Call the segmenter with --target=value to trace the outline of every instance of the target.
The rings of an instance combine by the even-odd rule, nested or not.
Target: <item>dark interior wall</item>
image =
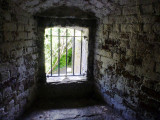
[[[96,35],[93,31],[91,38],[95,37],[95,47],[88,47],[91,49],[95,48],[94,55],[94,64],[90,63],[91,71],[94,66],[94,76],[91,77],[95,79],[97,90],[108,104],[119,111],[126,119],[134,120],[137,119],[160,119],[160,105],[160,5],[159,0],[108,0],[102,2],[99,0],[86,0],[78,1],[68,0],[69,7],[76,6],[85,11],[93,11],[99,19],[98,23],[98,27],[96,30]],[[38,67],[39,67],[39,78],[44,84],[45,74],[44,72],[43,43],[44,28],[47,26],[55,25],[56,21],[60,22],[59,18],[54,20],[44,27],[39,26],[37,33],[35,20],[28,14],[11,2],[9,3],[5,0],[1,0],[0,3],[0,119],[12,119],[20,114],[23,110],[25,105],[28,105],[36,92],[37,60],[37,56],[39,61]],[[66,3],[61,0],[45,0],[51,2],[45,2],[44,0],[40,0],[37,5],[32,4],[27,5],[28,2],[24,2],[25,9],[34,13],[50,7],[62,6]],[[68,20],[66,19],[59,23],[61,24],[68,25],[77,22],[77,19],[72,19]],[[80,25],[84,25],[83,20],[79,19]],[[80,16],[79,18],[83,18],[83,14],[76,14],[74,14]],[[65,12],[66,16],[67,19],[69,13]],[[87,18],[92,16],[85,15],[85,19]],[[91,54],[91,61],[93,60],[93,56]],[[91,22],[91,26],[96,24]],[[16,1],[18,2],[23,3],[23,1]],[[42,22],[38,25],[43,25]]]
[[[5,1],[0,1],[0,119],[8,120],[12,120],[21,114],[26,107],[32,102],[36,93],[36,86],[37,64],[37,59],[38,55],[37,52],[36,39],[37,41],[36,33],[37,33],[36,22],[32,17],[20,8],[13,3],[7,0],[3,0]]]
[[[97,88],[100,93],[108,104],[117,109],[125,118],[130,120],[141,119],[149,120],[154,119],[160,119],[160,4],[158,0],[145,0],[129,1],[123,0],[117,4],[119,4],[118,9],[102,19],[99,23],[96,40],[95,59],[94,75]]]

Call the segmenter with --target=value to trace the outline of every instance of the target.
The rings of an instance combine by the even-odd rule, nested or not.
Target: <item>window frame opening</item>
[[[62,80],[69,81],[86,80],[88,65],[88,54],[87,52],[85,58],[87,55],[86,62],[86,69],[85,73],[81,71],[83,70],[82,69],[83,59],[82,61],[83,55],[83,43],[84,39],[88,44],[89,34],[89,28],[83,27],[60,27],[58,26],[58,31],[58,35],[56,36],[52,34],[52,28],[53,28],[57,27],[57,26],[53,26],[55,27],[49,27],[50,31],[50,36],[49,36],[51,40],[50,39],[50,43],[51,49],[50,47],[51,55],[51,64],[50,62],[51,68],[51,72],[52,73],[48,74],[46,72],[47,82],[49,82],[64,81]],[[66,56],[66,63],[65,74],[61,74],[60,65],[60,47],[61,37],[64,37],[66,40],[66,50],[65,48]],[[53,67],[52,63],[53,61],[52,53],[53,49],[52,45],[53,45],[54,42],[53,37],[58,37],[58,73],[56,74],[54,74],[52,69]],[[80,37],[81,41],[80,39],[80,58],[79,69],[79,74],[75,74],[75,47],[76,37]],[[72,55],[72,74],[68,74],[68,64],[67,59],[68,51],[67,46],[68,48],[68,41],[67,43],[68,37],[73,37]],[[60,31],[60,29],[62,29],[65,28],[66,30],[66,36],[61,36]],[[68,36],[68,28],[74,30],[74,32],[73,36]],[[76,36],[76,30],[78,30],[82,33],[81,34],[80,36]],[[89,48],[87,43],[87,51],[88,53]],[[87,33],[83,34],[84,30]],[[47,27],[46,29],[48,29]]]

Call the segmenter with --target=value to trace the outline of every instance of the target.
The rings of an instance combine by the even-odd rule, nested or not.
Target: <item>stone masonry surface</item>
[[[160,117],[160,70],[159,66],[160,60],[160,13],[160,4],[158,0],[141,0],[142,2],[138,1],[138,0],[134,3],[129,0],[121,0],[119,8],[119,11],[113,12],[107,16],[103,19],[99,21],[99,26],[97,32],[95,55],[95,60],[94,75],[96,82],[97,87],[106,102],[119,111],[126,119],[133,120],[137,119],[154,120],[158,120]]]
[[[0,12],[4,14],[0,14],[0,90],[0,117],[8,117],[8,119],[14,119],[14,117],[18,116],[16,111],[21,111],[24,109],[24,105],[30,101],[33,95],[36,84],[37,60],[39,56],[37,55],[36,36],[36,23],[31,15],[35,15],[48,9],[61,6],[76,7],[84,11],[94,13],[97,18],[98,24],[95,41],[94,60],[94,78],[97,90],[108,104],[117,110],[127,120],[137,120],[141,119],[146,120],[158,120],[160,117],[160,0],[32,0],[34,1],[26,0],[13,0],[16,4],[9,3],[3,0],[0,1]]]
[[[0,120],[12,120],[14,119],[22,113],[25,107],[26,108],[30,104],[33,99],[36,92],[36,80],[37,64],[36,60],[38,56],[37,57],[36,36],[36,23],[32,17],[23,10],[17,6],[13,3],[7,0],[4,1],[0,1]]]

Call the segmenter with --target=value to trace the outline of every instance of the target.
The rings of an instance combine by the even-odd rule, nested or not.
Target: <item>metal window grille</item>
[[[83,73],[82,75],[82,62],[83,46],[83,37],[84,37],[82,33],[82,29],[81,31],[81,35],[80,36],[76,36],[75,33],[76,30],[74,28],[74,32],[73,36],[68,36],[68,29],[66,29],[66,36],[61,36],[60,27],[58,30],[58,36],[52,34],[52,29],[50,29],[50,43],[51,49],[50,47],[51,55],[51,72],[48,76],[47,74],[47,77],[57,77],[72,76],[82,76],[86,75]],[[60,51],[61,51],[60,47],[61,47],[60,45],[61,37],[65,37],[66,39],[66,69],[65,67],[66,71],[65,76],[63,73],[63,76],[60,72]],[[53,74],[52,66],[53,58],[52,53],[53,49],[52,46],[54,39],[52,38],[57,37],[58,37],[58,74],[54,75],[56,74]],[[80,53],[77,54],[80,54],[80,61],[79,66],[80,64],[80,70],[79,74],[75,74],[75,46],[76,48],[75,43],[76,37],[80,37],[81,38],[80,43]],[[73,37],[72,46],[72,67],[73,73],[71,74],[67,74],[67,67],[68,69],[67,60],[68,51],[67,47],[68,47],[67,45],[68,37]]]

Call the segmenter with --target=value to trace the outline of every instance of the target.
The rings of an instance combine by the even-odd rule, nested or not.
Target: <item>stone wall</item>
[[[49,26],[60,25],[65,26],[70,25],[75,26],[73,25],[89,26],[92,31],[89,37],[94,40],[89,45],[89,54],[88,65],[90,77],[89,80],[93,80],[92,69],[93,71],[93,54],[94,53],[94,72],[95,82],[99,92],[107,103],[121,113],[125,118],[130,120],[141,119],[156,119],[160,118],[160,48],[160,5],[159,0],[75,0],[77,1],[69,0],[37,0],[33,1],[25,0],[24,1],[14,0],[17,5],[31,13],[33,15],[41,15],[39,13],[43,12],[48,9],[65,5],[69,7],[76,7],[83,11],[83,12],[94,13],[96,18],[99,22],[96,34],[96,42],[95,39],[95,35],[96,21],[85,23],[86,19],[81,13],[79,17],[85,18],[84,20],[76,19],[72,17],[68,20],[64,17],[62,21],[60,18],[55,19],[45,20],[45,18],[40,19],[38,34],[36,28],[36,23],[32,17],[17,6],[10,2],[10,4],[5,0],[1,0],[0,3],[0,119],[7,119],[12,120],[22,112],[27,104],[28,106],[36,92],[36,87],[37,63],[39,68],[39,78],[41,78],[40,82],[45,83],[43,44],[43,38],[44,28]],[[37,43],[37,33],[39,38]],[[37,61],[38,56],[37,51],[40,55]],[[95,46],[95,51],[93,52],[94,47]],[[68,16],[68,13],[64,13]]]
[[[96,82],[96,85],[104,99],[108,104],[119,111],[125,118],[130,120],[141,119],[149,120],[156,119],[160,119],[160,15],[160,4],[158,0],[127,0],[121,0],[118,4],[118,9],[107,16],[103,19],[99,21],[99,26],[97,30],[97,34],[95,46],[96,46],[95,53],[94,74]]]
[[[26,107],[30,104],[34,97],[36,92],[36,84],[37,64],[36,60],[38,56],[37,54],[36,39],[36,23],[32,17],[24,11],[14,4],[5,0],[1,0],[0,3],[0,119],[3,120],[12,120],[14,119],[22,113]]]

